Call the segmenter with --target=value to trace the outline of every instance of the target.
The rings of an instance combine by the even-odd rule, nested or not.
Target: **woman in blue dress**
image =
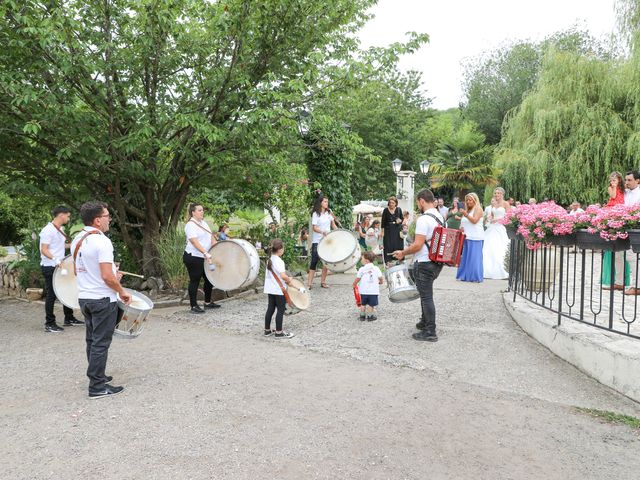
[[[483,225],[483,210],[477,194],[472,192],[465,196],[465,208],[459,211],[462,216],[460,229],[464,232],[465,238],[461,260],[457,272],[456,279],[461,281],[476,282],[482,282],[484,277],[483,264],[483,248],[485,231]]]

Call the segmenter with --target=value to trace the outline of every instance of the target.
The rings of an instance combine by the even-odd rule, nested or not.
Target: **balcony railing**
[[[618,334],[640,339],[640,319],[638,321],[640,296],[632,295],[625,295],[625,291],[639,287],[640,256],[630,251],[610,252],[610,256],[599,250],[560,246],[550,246],[534,250],[528,249],[522,239],[519,237],[511,241],[508,260],[510,276],[509,281],[509,289],[515,302],[519,297],[549,310],[557,315],[558,326],[565,320],[570,320]],[[622,290],[615,289],[615,283],[623,283],[622,275],[616,275],[616,281],[610,280],[610,286],[603,285],[602,274],[605,258],[612,273],[615,269],[616,257],[621,255],[633,265],[630,284]]]

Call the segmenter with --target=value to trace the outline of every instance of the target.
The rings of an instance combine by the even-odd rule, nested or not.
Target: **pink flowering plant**
[[[516,227],[519,234],[523,237],[527,247],[533,250],[549,244],[552,236],[569,235],[574,232],[574,225],[576,218],[568,214],[566,210],[552,201],[548,201],[533,205],[525,204],[510,210],[500,222],[506,226],[512,228]]]
[[[622,204],[609,207],[594,209],[592,215],[587,219],[586,215],[591,206],[583,214],[579,216],[579,221],[588,220],[586,227],[587,231],[591,233],[598,233],[604,239],[610,241],[614,241],[618,239],[624,239],[628,237],[628,230],[640,228],[640,205],[626,205]]]

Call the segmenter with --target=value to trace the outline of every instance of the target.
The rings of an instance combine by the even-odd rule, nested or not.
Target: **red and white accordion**
[[[446,228],[442,226],[437,226],[434,230],[432,237],[429,244],[429,259],[433,262],[440,263],[451,266],[457,266],[459,265],[465,239],[465,235],[462,231],[454,229]]]

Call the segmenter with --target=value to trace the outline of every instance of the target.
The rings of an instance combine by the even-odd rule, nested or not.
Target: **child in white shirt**
[[[356,278],[353,283],[354,290],[358,286],[361,299],[360,313],[359,317],[361,321],[373,321],[377,319],[375,312],[375,308],[378,304],[379,286],[383,284],[383,278],[382,273],[378,267],[372,263],[376,259],[376,254],[371,251],[366,251],[362,256],[362,261],[364,265],[358,270]]]
[[[273,334],[276,339],[285,339],[292,338],[294,334],[283,330],[283,319],[286,303],[283,289],[286,290],[292,279],[285,273],[285,264],[281,257],[284,253],[284,244],[281,239],[277,238],[272,240],[267,250],[268,259],[263,292],[268,294],[268,307],[265,316],[264,336],[268,336]],[[272,318],[275,311],[276,315],[276,329],[272,331],[271,326]]]

